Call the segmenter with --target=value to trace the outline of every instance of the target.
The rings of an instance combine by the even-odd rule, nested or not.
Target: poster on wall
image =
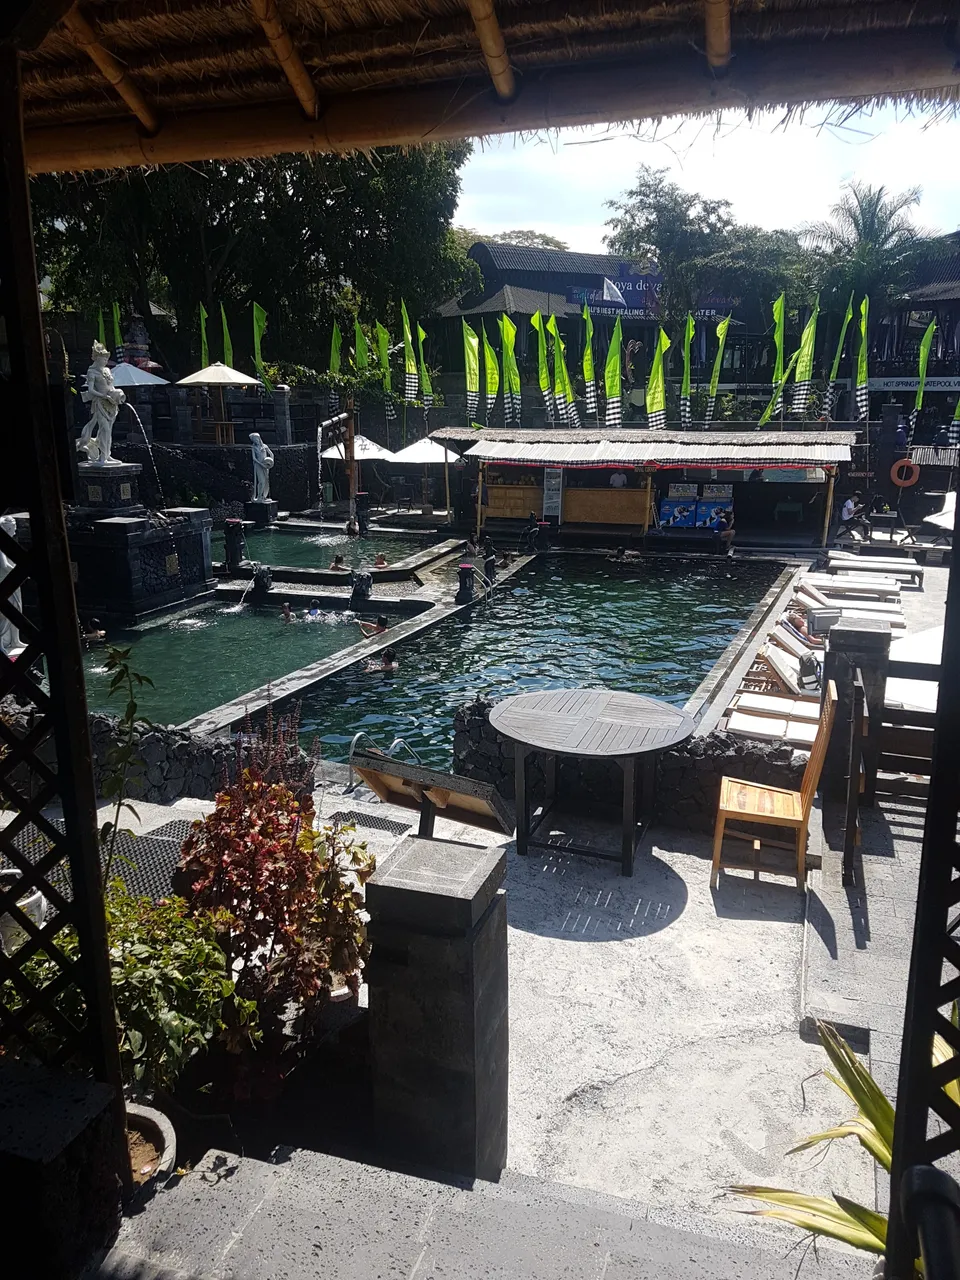
[[[672,499],[685,498],[696,498],[698,495],[698,485],[695,483],[673,483],[668,485],[668,497]]]
[[[697,502],[696,513],[696,528],[703,528],[718,529],[721,518],[726,510],[730,509],[730,502],[721,500],[701,500]]]
[[[562,468],[544,468],[543,509],[543,520],[554,520],[559,524],[561,519],[562,507]]]
[[[660,523],[662,528],[681,528],[694,527],[697,507],[696,500],[669,498],[660,500]]]
[[[733,495],[733,484],[703,484],[702,497],[705,499],[732,499]]]

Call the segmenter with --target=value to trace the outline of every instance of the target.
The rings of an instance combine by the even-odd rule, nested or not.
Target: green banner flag
[[[201,355],[201,368],[206,368],[209,364],[209,353],[206,323],[209,315],[201,301],[199,307],[199,320]]]
[[[548,418],[553,419],[554,409],[547,353],[546,333],[542,313],[538,310],[532,315],[530,323],[537,333],[538,353],[538,382],[543,395]]]
[[[915,403],[909,418],[909,431],[908,444],[912,446],[914,433],[919,413],[923,403],[927,369],[932,342],[937,328],[936,319],[933,319],[928,326],[921,341],[919,352],[918,377],[918,386],[915,398]]]
[[[479,389],[480,385],[479,366],[479,352],[480,344],[478,334],[462,318],[462,325],[464,349],[467,414],[468,419],[474,426],[479,404]]]
[[[802,417],[806,411],[812,385],[816,332],[819,314],[819,294],[813,306],[810,316],[802,332],[797,362],[791,410],[794,415]]]
[[[104,316],[102,308],[98,312],[98,317],[97,340],[102,346],[106,347],[106,337]]]
[[[954,414],[953,419],[953,423],[960,423],[960,399],[958,399],[957,405]]]
[[[860,340],[858,352],[856,390],[856,407],[858,420],[867,420],[869,416],[868,338],[869,334],[869,297],[865,295],[862,301],[860,309],[859,336]]]
[[[334,376],[339,375],[341,368],[342,335],[337,321],[334,321],[331,338],[331,343],[329,365],[329,373]]]
[[[418,322],[417,331],[418,339],[420,384],[423,400],[428,407],[432,403],[433,391],[431,380],[425,359],[424,350],[424,343],[428,335]]]
[[[712,420],[718,389],[721,372],[726,339],[731,319],[729,315],[718,323],[716,331],[718,346],[710,379],[707,408],[705,415],[705,423],[709,424]]]
[[[483,343],[485,387],[488,413],[492,407],[499,392],[500,380],[499,366],[496,352],[488,338],[485,327],[481,321],[482,339]]]
[[[664,330],[660,327],[646,393],[646,405],[648,426],[655,429],[663,429],[666,424],[666,392],[664,366],[664,356],[671,346],[670,338]]]
[[[498,322],[501,336],[504,388],[504,406],[505,420],[519,425],[521,420],[521,380],[515,352],[517,328],[507,315],[503,313]]]
[[[582,368],[585,383],[593,383],[595,379],[595,373],[593,349],[593,335],[594,329],[591,315],[588,307],[584,304],[583,317],[585,328],[585,336],[583,353]]]
[[[378,320],[375,324],[375,329],[382,383],[384,390],[389,392],[392,388],[389,358],[390,337],[388,332]]]
[[[757,425],[764,426],[772,417],[781,401],[783,390],[797,362],[800,353],[798,348],[791,357],[779,381],[774,387],[772,396]]]
[[[112,319],[114,347],[118,349],[123,346],[123,340],[121,328],[121,320],[119,303],[113,301],[112,308]]]
[[[267,313],[258,303],[253,302],[253,336],[254,364],[259,377],[268,391],[273,391],[273,386],[265,372],[262,359],[261,349],[262,337],[267,325]]]
[[[691,392],[691,346],[695,331],[695,321],[692,313],[688,312],[685,325],[683,352],[683,368],[681,392],[681,397],[689,399]]]
[[[579,426],[579,421],[575,405],[575,396],[565,357],[565,347],[555,316],[551,315],[546,326],[554,339],[554,395],[557,411],[561,419],[571,426]]]
[[[778,299],[773,304],[775,355],[775,362],[772,381],[775,385],[783,380],[785,328],[785,293],[782,292]]]
[[[229,367],[233,367],[233,352],[232,343],[228,327],[227,317],[222,302],[220,305],[222,325],[223,351],[223,363]]]
[[[410,322],[405,302],[401,301],[401,311],[403,335],[404,365],[404,399],[411,401],[416,400],[418,393],[418,372]]]
[[[621,381],[621,359],[622,337],[621,318],[617,316],[606,358],[604,376],[606,404],[605,427],[619,427],[622,422]]]
[[[354,366],[358,371],[368,369],[370,364],[369,349],[366,337],[358,319],[355,319],[355,328]]]
[[[839,339],[829,377],[829,382],[834,383],[837,379],[845,342],[847,331],[853,315],[853,291],[851,293],[841,327]]]

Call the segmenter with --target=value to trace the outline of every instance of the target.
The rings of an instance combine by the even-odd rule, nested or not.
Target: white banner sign
[[[869,391],[893,391],[916,392],[919,385],[919,377],[880,377],[869,379]],[[928,376],[925,383],[925,391],[930,392],[953,392],[960,391],[960,376],[948,376],[940,377]]]

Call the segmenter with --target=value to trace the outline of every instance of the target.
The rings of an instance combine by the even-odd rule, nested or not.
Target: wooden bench
[[[829,552],[826,569],[829,574],[843,573],[870,574],[874,576],[892,577],[897,579],[915,581],[921,588],[923,584],[924,569],[916,560],[906,557],[899,559],[875,557],[853,557],[839,556],[834,552]]]
[[[384,803],[420,812],[418,836],[432,838],[437,814],[453,822],[512,835],[516,825],[513,808],[491,784],[431,769],[419,764],[398,761],[380,752],[369,750],[352,754],[350,762],[354,771]]]

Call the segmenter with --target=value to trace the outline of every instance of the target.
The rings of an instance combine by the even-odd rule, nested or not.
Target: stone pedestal
[[[275,522],[279,512],[279,503],[271,499],[263,502],[249,501],[244,503],[244,517],[256,527],[265,527]]]
[[[94,1253],[111,1243],[120,1226],[120,1189],[117,1164],[120,1145],[113,1126],[112,1089],[75,1074],[61,1073],[3,1058],[0,1063],[0,1193],[7,1236],[8,1275],[28,1275],[49,1280],[74,1280]]]
[[[507,863],[502,850],[408,836],[383,868],[367,883],[366,896],[372,952],[367,971],[374,1099],[379,1133],[407,1160],[463,1176],[495,1180],[505,1166],[507,1148],[508,1020],[506,905],[502,884]]]
[[[846,775],[848,767],[849,725],[853,694],[853,675],[858,668],[863,678],[866,706],[870,719],[871,730],[863,745],[864,762],[868,777],[875,778],[879,756],[879,739],[887,676],[891,635],[889,623],[874,619],[840,620],[829,632],[824,664],[824,684],[831,679],[837,684],[838,700],[834,729],[828,746],[821,783],[825,795],[830,799],[842,801],[846,795]]]
[[[79,480],[76,505],[77,512],[89,513],[94,518],[143,512],[139,494],[139,478],[142,472],[141,464],[115,461],[104,465],[90,462],[79,462],[78,467]]]

